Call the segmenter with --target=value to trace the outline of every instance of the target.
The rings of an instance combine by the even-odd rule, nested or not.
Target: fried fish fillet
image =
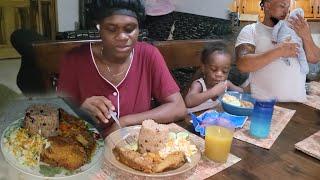
[[[69,137],[80,143],[85,149],[88,157],[91,157],[96,147],[96,142],[94,138],[93,133],[87,130],[87,127],[84,121],[76,117],[69,114],[62,109],[59,109],[60,123],[60,128],[59,126],[60,134],[61,136],[65,137]]]
[[[167,170],[175,169],[180,167],[186,162],[186,158],[184,153],[180,151],[178,151],[170,154],[162,161],[158,164],[156,164],[153,168],[153,172],[157,173],[166,171]]]
[[[160,156],[154,153],[147,153],[141,154],[135,151],[126,149],[124,148],[114,147],[113,152],[118,160],[122,163],[136,170],[142,171],[146,173],[156,173],[163,172],[167,170],[174,169],[181,167],[186,161],[186,159],[184,153],[179,151],[180,152],[175,152],[168,155],[165,159],[161,159]]]
[[[113,150],[113,152],[118,160],[124,164],[134,169],[148,173],[152,173],[153,165],[153,158],[152,158],[148,156],[144,157],[139,153],[135,151],[117,147],[116,146]]]
[[[88,158],[85,150],[83,146],[76,141],[75,142],[72,138],[58,136],[47,138],[50,143],[50,146],[41,153],[41,161],[53,166],[63,167],[69,170],[74,170],[80,167],[86,163]]]

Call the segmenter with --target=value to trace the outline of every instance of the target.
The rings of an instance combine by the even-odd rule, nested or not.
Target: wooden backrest
[[[97,42],[100,40],[86,40],[84,41],[64,41],[46,42],[42,42],[34,43],[33,46],[35,52],[37,65],[41,72],[42,79],[45,86],[48,91],[53,89],[52,83],[53,79],[59,72],[59,66],[60,60],[64,54],[73,48],[77,47],[84,43],[93,42]],[[211,42],[218,41],[216,40],[174,40],[170,41],[156,41],[151,44],[155,45],[158,48],[164,57],[167,64],[170,69],[176,68],[189,67],[199,66],[201,64],[200,59],[201,52],[205,44]]]

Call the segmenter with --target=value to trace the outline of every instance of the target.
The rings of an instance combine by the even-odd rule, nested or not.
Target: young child
[[[203,50],[201,55],[201,59],[202,63],[201,68],[203,78],[198,79],[193,82],[185,98],[186,107],[190,108],[198,106],[203,103],[207,103],[210,101],[216,100],[216,98],[224,93],[227,89],[235,91],[243,92],[243,89],[233,84],[227,80],[229,72],[231,67],[232,57],[230,53],[227,49],[226,43],[219,41],[212,43],[208,44]]]
[[[281,20],[274,26],[272,34],[272,41],[276,43],[282,43],[280,42],[290,41],[299,44],[299,53],[297,58],[283,58],[284,62],[288,65],[290,65],[290,61],[293,60],[297,59],[300,65],[300,69],[301,73],[306,74],[308,74],[309,70],[309,68],[305,52],[303,48],[303,43],[301,38],[296,34],[294,30],[289,27],[288,22],[287,20]],[[296,8],[298,9],[295,9],[290,13],[289,18],[296,18],[298,14],[303,17],[304,17],[304,13],[303,9],[299,8]]]

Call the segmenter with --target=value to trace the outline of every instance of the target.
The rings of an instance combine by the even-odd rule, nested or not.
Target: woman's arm
[[[140,113],[127,115],[120,118],[121,127],[122,126],[129,126],[134,125],[141,124],[143,120],[150,119],[154,119],[156,122],[161,123],[168,123],[179,120],[183,119],[186,115],[187,113],[185,105],[182,97],[180,93],[178,92],[177,92],[165,98],[163,104],[151,110]]]
[[[297,18],[292,18],[289,20],[290,24],[290,26],[298,35],[302,40],[303,41],[303,45],[306,55],[308,62],[313,63],[317,63],[320,59],[320,48],[316,46],[311,36],[311,33],[310,28],[308,24],[301,15],[297,15]]]

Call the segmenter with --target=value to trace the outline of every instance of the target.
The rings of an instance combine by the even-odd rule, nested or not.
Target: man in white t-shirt
[[[241,31],[238,37],[235,45],[237,58],[237,65],[240,71],[245,72],[250,72],[248,81],[250,84],[251,92],[255,98],[275,98],[279,101],[284,102],[289,102],[296,101],[300,102],[306,100],[306,94],[305,85],[306,75],[300,72],[300,67],[297,58],[290,58],[291,63],[286,63],[280,59],[283,57],[297,57],[298,51],[298,45],[289,41],[275,45],[272,41],[272,33],[274,25],[278,23],[279,20],[285,19],[288,13],[290,5],[290,0],[262,0],[260,5],[264,9],[265,17],[263,23],[259,22],[245,26]],[[308,24],[304,20],[301,16],[296,19],[291,20],[292,27],[303,40],[303,46],[309,63],[315,63],[320,60],[320,50],[313,42]],[[319,53],[315,53],[314,51],[319,51]],[[298,30],[299,27],[303,28]]]

